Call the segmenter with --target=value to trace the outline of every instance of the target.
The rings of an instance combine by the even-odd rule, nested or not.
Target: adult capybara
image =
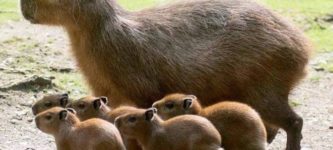
[[[287,149],[295,150],[300,149],[301,133],[303,121],[288,105],[288,95],[293,88],[305,74],[305,67],[308,61],[310,47],[307,40],[299,30],[273,12],[251,0],[180,0],[176,2],[134,12],[129,12],[123,9],[113,0],[21,0],[21,6],[24,17],[33,23],[63,26],[67,31],[71,41],[72,49],[79,66],[96,96],[105,95],[113,99],[110,105],[115,107],[124,104],[134,104],[140,107],[149,107],[155,101],[170,93],[178,92],[195,94],[200,99],[204,99],[203,105],[213,104],[222,99],[234,99],[248,104],[257,110],[263,118],[268,129],[268,140],[271,141],[276,133],[276,128],[281,127],[287,132]]]

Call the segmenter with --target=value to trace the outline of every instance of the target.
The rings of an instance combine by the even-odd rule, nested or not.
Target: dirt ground
[[[0,131],[0,150],[44,150],[55,149],[54,141],[52,137],[41,132],[36,128],[31,111],[31,106],[34,101],[46,93],[63,92],[68,92],[76,98],[81,96],[87,94],[87,89],[78,71],[70,53],[67,35],[60,28],[32,25],[23,21],[4,24],[0,26]],[[333,57],[333,53],[322,53],[313,57],[309,69],[309,75],[293,92],[290,97],[291,105],[295,106],[295,110],[303,117],[304,121],[302,149],[307,150],[333,150],[333,74],[325,71],[317,65]],[[286,137],[284,131],[281,130],[274,142],[268,146],[270,150],[280,150],[285,147]]]

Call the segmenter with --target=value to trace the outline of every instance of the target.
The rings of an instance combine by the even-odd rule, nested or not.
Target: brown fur
[[[124,135],[133,138],[137,139],[142,146],[144,150],[212,150],[221,150],[220,146],[221,142],[220,136],[218,132],[215,128],[207,119],[197,116],[191,115],[187,115],[176,117],[166,121],[164,121],[156,115],[156,109],[152,108],[147,110],[143,109],[132,110],[126,114],[116,118],[115,123],[120,132]]]
[[[125,150],[120,134],[116,127],[112,124],[106,121],[99,119],[91,119],[81,122],[72,112],[67,109],[62,108],[58,107],[54,107],[41,113],[37,115],[35,121],[38,128],[45,133],[54,135],[58,150],[110,150],[108,149],[117,150]]]
[[[158,109],[158,115],[165,119],[169,119],[179,115],[192,114],[199,115],[204,117],[211,121],[220,133],[222,137],[222,143],[223,147],[227,150],[265,150],[266,144],[266,133],[264,125],[258,113],[250,107],[248,105],[235,102],[227,102],[229,101],[222,102],[203,108],[201,106],[198,99],[194,95],[176,94],[171,94],[158,101],[153,104],[153,108],[154,107]]]
[[[108,101],[106,97],[98,97],[88,96],[72,102],[68,107],[75,109],[77,113],[77,115],[80,119],[82,121],[93,118],[101,118],[106,120],[112,123],[114,123],[115,118],[128,112],[132,110],[136,110],[136,108],[128,106],[121,106],[115,109],[111,109],[106,105]],[[141,148],[138,144],[138,142],[134,139],[123,137],[127,150],[140,150]]]
[[[44,96],[44,97],[33,104],[32,109],[33,115],[35,115],[39,114],[39,113],[44,111],[53,107],[66,107],[67,104],[71,102],[70,101],[68,94],[51,94]]]
[[[63,26],[67,31],[70,38],[74,55],[82,71],[95,95],[99,96],[104,95],[117,101],[112,101],[111,106],[116,107],[122,104],[129,104],[147,108],[156,100],[167,94],[176,92],[193,93],[203,100],[202,105],[211,105],[223,99],[231,99],[243,102],[255,108],[261,115],[268,126],[269,136],[269,141],[273,140],[277,130],[271,127],[282,127],[287,133],[287,149],[295,150],[300,149],[301,133],[303,121],[288,105],[288,94],[305,74],[305,67],[308,61],[310,47],[307,40],[299,30],[276,14],[251,0],[181,0],[170,4],[135,12],[128,12],[124,10],[113,0],[65,0],[61,1],[31,0],[21,0],[22,14],[29,20],[34,23]]]

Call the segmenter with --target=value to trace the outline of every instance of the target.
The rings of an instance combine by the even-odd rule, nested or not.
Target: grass
[[[313,42],[317,52],[333,52],[333,23],[328,23],[322,20],[326,16],[330,14],[333,15],[333,0],[261,0],[261,1],[275,10],[276,10],[285,16],[288,17],[305,30],[307,34]]]
[[[19,20],[20,16],[18,12],[19,12],[18,9],[18,1],[16,0],[0,0],[0,23],[3,23],[8,21],[9,20]]]

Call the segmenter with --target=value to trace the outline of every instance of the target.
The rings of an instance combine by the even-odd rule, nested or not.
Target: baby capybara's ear
[[[183,108],[186,110],[192,107],[193,101],[192,99],[184,99],[183,102]]]
[[[62,107],[66,107],[69,102],[69,96],[66,92],[65,94],[62,94],[60,100],[60,104]]]
[[[72,108],[66,108],[67,111],[73,113],[71,114],[76,114],[76,111]]]
[[[59,112],[59,120],[67,120],[68,115],[68,111],[67,110],[63,110]]]
[[[157,113],[157,109],[155,108],[150,108],[146,110],[145,114],[145,118],[147,121],[151,121],[156,113]]]
[[[193,103],[193,101],[194,101],[198,98],[194,95],[187,95],[183,100],[183,108],[186,110],[192,107]]]
[[[108,98],[104,96],[100,97],[100,98],[103,102],[103,103],[107,105],[108,103]]]
[[[103,101],[102,99],[97,99],[93,101],[93,106],[95,110],[99,110],[104,102]]]

